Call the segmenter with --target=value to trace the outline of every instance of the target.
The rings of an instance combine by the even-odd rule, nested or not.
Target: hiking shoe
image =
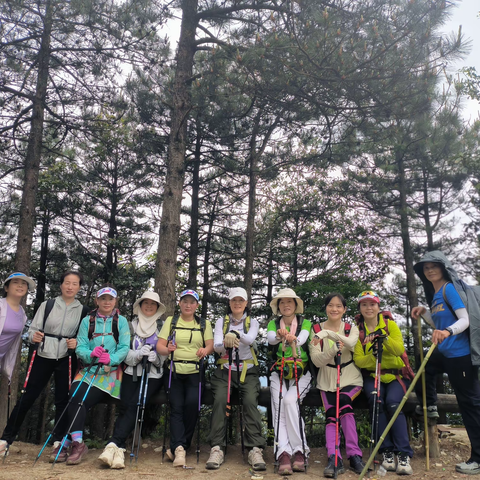
[[[5,440],[0,440],[0,455],[4,455],[8,456],[9,452],[9,445],[7,441]]]
[[[413,473],[412,467],[410,465],[410,458],[407,454],[403,453],[399,453],[397,456],[397,466],[396,471],[397,475],[412,475]]]
[[[59,441],[55,441],[49,458],[49,463],[54,463],[61,446],[61,442]],[[68,449],[67,445],[64,444],[64,445],[57,460],[55,461],[58,463],[66,462],[68,455]]]
[[[262,471],[266,470],[266,464],[263,458],[263,451],[262,449],[257,447],[253,447],[248,454],[248,463],[253,467],[251,468],[255,471]]]
[[[456,472],[464,474],[468,474],[473,475],[480,474],[480,465],[478,462],[471,460],[466,461],[468,462],[463,462],[459,464],[457,464],[455,468]]]
[[[171,450],[172,449],[167,449],[166,452],[166,456],[169,460],[173,462],[174,460],[174,455]]]
[[[382,464],[381,464],[386,471],[396,471],[397,466],[396,465],[395,458],[394,454],[392,450],[386,450],[382,453],[383,459]]]
[[[364,469],[365,465],[362,460],[362,457],[358,455],[353,455],[349,458],[350,464],[350,468],[357,474],[358,474],[362,473],[363,469]]]
[[[183,446],[178,446],[175,450],[175,457],[173,461],[173,466],[176,467],[182,467],[186,465],[186,454],[185,450]]]
[[[125,467],[125,462],[124,455],[125,449],[123,448],[119,448],[117,447],[114,453],[113,462],[112,460],[111,468],[114,469],[124,469]]]
[[[328,457],[328,462],[327,466],[324,470],[324,477],[329,478],[334,478],[335,474],[335,455],[333,454]],[[342,459],[339,456],[337,459],[337,475],[345,473],[345,471]]]
[[[210,455],[206,463],[206,469],[218,469],[220,466],[224,461],[224,453],[219,446],[215,446],[211,448],[211,450]]]
[[[88,447],[84,443],[80,443],[77,441],[73,441],[71,445],[71,452],[66,462],[67,465],[75,465],[80,464],[82,458],[86,455],[88,451]]]
[[[439,418],[438,410],[436,405],[430,405],[432,406],[427,406],[427,417],[430,418]],[[415,410],[415,414],[419,416],[423,416],[423,407],[420,405],[416,405]]]
[[[289,475],[293,474],[293,472],[291,464],[291,456],[286,452],[282,452],[278,459],[278,474],[281,475]]]
[[[292,468],[294,472],[305,472],[305,470],[307,463],[306,459],[302,452],[298,451],[296,452],[295,452],[293,461]]]
[[[118,447],[117,446],[114,442],[109,442],[106,446],[103,452],[99,457],[98,459],[102,462],[111,467],[114,459],[115,453]]]

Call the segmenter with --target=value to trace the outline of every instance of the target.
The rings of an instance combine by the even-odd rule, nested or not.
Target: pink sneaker
[[[75,465],[80,464],[83,457],[88,453],[88,449],[84,442],[80,443],[74,440],[71,445],[71,452],[66,462],[67,465]]]

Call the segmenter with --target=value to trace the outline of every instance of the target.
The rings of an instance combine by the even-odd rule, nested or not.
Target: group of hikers
[[[201,406],[206,357],[215,352],[217,366],[210,379],[214,399],[209,437],[211,449],[205,468],[218,469],[225,460],[232,389],[238,390],[242,449],[248,449],[248,461],[254,471],[267,470],[263,454],[266,444],[258,402],[260,387],[260,375],[255,346],[260,323],[250,316],[248,294],[242,286],[229,289],[227,314],[215,322],[214,331],[210,321],[198,317],[199,295],[193,290],[183,290],[179,296],[179,312],[162,323],[160,319],[166,310],[157,293],[146,291],[134,304],[134,319],[130,322],[118,312],[118,293],[112,285],[103,285],[95,294],[95,309],[87,313],[76,298],[84,279],[78,271],[67,271],[60,279],[61,296],[42,303],[28,330],[28,341],[35,345],[20,398],[12,411],[0,440],[0,456],[6,456],[28,411],[54,374],[55,388],[55,424],[46,442],[53,440],[49,461],[77,465],[88,452],[82,437],[88,410],[111,397],[120,399],[121,405],[113,433],[99,459],[110,468],[124,468],[126,440],[133,433],[137,435],[140,397],[144,405],[162,388],[166,388],[168,396],[170,448],[164,452],[176,467],[186,467],[186,453],[192,442]],[[268,370],[274,433],[275,470],[282,476],[306,471],[310,452],[300,405],[315,379],[325,411],[328,461],[323,473],[326,478],[335,478],[346,471],[340,448],[342,432],[350,468],[359,475],[365,468],[359,443],[352,401],[363,391],[368,399],[372,424],[372,441],[376,443],[383,433],[380,462],[384,469],[402,475],[413,474],[410,460],[413,456],[405,415],[397,409],[411,381],[402,333],[392,317],[381,309],[381,298],[373,291],[362,291],[357,298],[358,312],[354,324],[344,321],[347,300],[339,293],[330,293],[324,301],[327,320],[316,324],[303,317],[304,307],[302,299],[289,287],[278,291],[270,303],[274,318],[267,325],[267,338],[271,360]],[[421,317],[433,327],[432,342],[438,346],[426,366],[426,392],[428,417],[437,417],[435,377],[446,372],[456,396],[471,445],[470,459],[455,466],[458,473],[480,474],[480,388],[477,368],[472,365],[468,334],[469,320],[467,309],[452,282],[450,261],[439,251],[427,253],[414,267],[424,286],[429,309],[421,306],[411,309],[414,320]],[[24,273],[13,273],[4,282],[4,298],[0,300],[0,374],[11,378],[27,317],[21,305],[26,294],[35,290],[35,282]],[[387,424],[394,414],[398,414],[391,430],[384,434]],[[423,398],[419,381],[416,390],[418,398]]]

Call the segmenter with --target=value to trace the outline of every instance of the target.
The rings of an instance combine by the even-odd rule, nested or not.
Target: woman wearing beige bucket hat
[[[122,381],[120,398],[122,402],[112,437],[99,458],[102,462],[114,469],[124,468],[124,456],[126,439],[132,432],[135,425],[142,374],[147,361],[149,363],[148,384],[146,402],[161,389],[163,370],[162,366],[166,357],[157,354],[156,347],[159,331],[157,322],[166,309],[156,292],[145,291],[140,298],[136,300],[133,310],[135,316],[131,323],[132,330],[133,330],[130,348],[124,361],[127,366]]]
[[[294,471],[303,472],[306,468],[309,449],[306,443],[303,418],[301,420],[300,405],[310,387],[311,375],[308,369],[308,353],[302,346],[308,341],[312,326],[311,322],[302,318],[299,314],[303,314],[303,302],[291,288],[285,288],[280,290],[270,303],[273,313],[279,317],[270,321],[267,328],[267,337],[273,364],[270,369],[270,382],[272,413],[274,422],[276,444],[275,451],[275,461],[280,475],[289,475]]]

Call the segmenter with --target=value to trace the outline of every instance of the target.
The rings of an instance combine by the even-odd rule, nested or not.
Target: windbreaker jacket
[[[58,359],[68,356],[68,350],[66,342],[66,338],[71,338],[75,338],[79,327],[83,306],[77,299],[67,305],[61,296],[55,298],[55,303],[47,319],[45,326],[45,332],[51,334],[60,336],[65,338],[58,338],[45,336],[45,340],[38,350],[37,354],[42,357],[59,360]],[[44,314],[47,302],[45,301],[41,305],[37,311],[28,331],[28,338],[30,343],[33,343],[33,336],[35,332],[43,329]]]
[[[3,358],[0,364],[0,372],[5,373],[10,380],[16,361],[17,353],[19,349],[21,341],[21,333],[20,333],[8,352]],[[0,335],[1,335],[6,320],[7,310],[7,301],[5,297],[0,300]],[[23,323],[22,328],[25,324],[27,319],[26,315],[21,306],[20,307],[23,313]]]
[[[439,263],[444,266],[446,273],[447,280],[451,281],[457,292],[460,296],[468,312],[470,325],[469,329],[470,335],[470,343],[472,364],[476,366],[480,366],[480,287],[467,285],[460,277],[450,262],[442,252],[438,251],[432,251],[425,254],[423,258],[418,263],[413,266],[416,273],[422,281],[428,305],[431,307],[435,291],[431,282],[427,280],[423,272],[423,264],[428,262]]]

